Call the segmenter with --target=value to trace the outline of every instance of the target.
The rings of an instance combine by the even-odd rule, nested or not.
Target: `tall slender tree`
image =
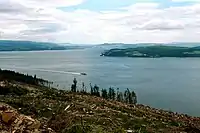
[[[119,94],[119,100],[120,102],[124,102],[123,93],[121,91]]]
[[[120,95],[119,88],[117,88],[117,101],[121,102],[120,101]]]
[[[100,97],[99,87],[95,84],[94,88],[93,86],[94,94],[94,95]]]
[[[102,89],[102,96],[104,99],[108,99],[108,96],[107,89]]]
[[[94,89],[91,83],[90,84],[90,90],[91,88],[90,93],[92,95],[94,95]]]
[[[112,99],[112,88],[110,87],[108,91],[108,99]]]
[[[71,87],[71,91],[73,92],[77,92],[77,82],[76,78],[74,78],[73,83]]]
[[[82,82],[82,87],[81,91],[82,93],[86,93],[87,91],[86,92],[86,87],[84,82]]]
[[[124,99],[125,103],[129,103],[129,92],[127,88],[124,93]]]
[[[137,102],[137,97],[135,92],[133,90],[131,94],[132,96],[133,105],[134,104],[138,103]]]
[[[116,95],[115,90],[116,89],[112,88],[112,100],[115,100],[116,99]]]

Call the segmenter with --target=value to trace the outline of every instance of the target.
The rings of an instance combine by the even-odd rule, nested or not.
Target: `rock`
[[[42,124],[38,121],[35,121],[35,122],[31,124],[31,125],[26,128],[30,129],[39,129],[41,125]]]
[[[40,121],[37,120],[30,117],[31,116],[26,116],[21,114],[17,114],[19,113],[14,109],[9,106],[7,108],[0,110],[0,133],[10,133],[10,129],[12,126],[12,133],[40,133],[45,132],[50,133],[54,133],[54,132],[51,128],[47,129],[48,127],[41,126],[41,125]]]
[[[2,121],[6,123],[13,123],[11,122],[15,121],[16,117],[15,118],[15,113],[12,111],[6,111],[2,113]]]

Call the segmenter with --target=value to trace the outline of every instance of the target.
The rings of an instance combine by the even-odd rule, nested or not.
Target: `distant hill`
[[[76,49],[81,49],[84,47],[76,46],[71,46],[73,45],[69,46],[60,45],[53,43],[39,42],[27,41],[23,41],[7,40],[0,40],[0,51],[33,51],[50,50],[59,50]]]
[[[101,48],[108,50],[111,49],[123,49],[132,48],[141,47],[156,46],[164,45],[165,46],[174,46],[189,47],[195,47],[200,46],[200,43],[194,42],[186,42],[188,43],[182,42],[175,42],[171,43],[134,43],[130,44],[124,43],[106,43],[95,46]]]
[[[169,57],[200,57],[200,47],[185,47],[175,46],[157,45],[158,46],[154,45],[155,46],[138,47],[134,48],[116,49],[111,49],[104,52],[101,56],[105,56],[120,57],[127,57],[144,58],[152,58]]]
[[[113,49],[117,48],[121,49],[130,48],[134,48],[144,46],[151,46],[156,44],[152,44],[148,43],[149,44],[141,43],[136,44],[138,43],[131,44],[117,43],[103,43],[105,44],[96,45],[97,48],[109,49]]]

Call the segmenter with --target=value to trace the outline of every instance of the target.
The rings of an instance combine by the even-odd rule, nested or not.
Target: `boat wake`
[[[42,69],[38,69],[32,68],[18,67],[13,67],[8,69],[17,69],[30,70],[44,72],[49,72],[54,73],[67,74],[78,75],[82,75],[84,74],[75,72],[61,71],[54,70]],[[8,68],[7,66],[6,68]]]

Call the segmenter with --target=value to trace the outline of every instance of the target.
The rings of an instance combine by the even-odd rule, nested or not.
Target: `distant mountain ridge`
[[[0,40],[0,51],[33,51],[52,50],[63,50],[76,49],[95,48],[99,48],[107,50],[112,49],[118,48],[119,49],[135,48],[140,47],[144,47],[158,45],[177,46],[198,47],[199,45],[200,46],[200,43],[192,43],[194,42],[188,43],[190,42],[184,43],[145,43],[134,43],[130,44],[120,43],[106,43],[94,45],[79,44],[63,43],[57,43],[41,42],[27,41],[9,40]],[[198,48],[200,49],[200,47]]]
[[[27,41],[22,41],[6,40],[0,40],[0,51],[29,51],[44,50],[63,50],[68,49],[65,46],[61,46],[54,43],[39,42]]]
[[[81,46],[65,45],[67,46],[60,44],[44,42],[25,41],[8,40],[0,40],[0,51],[34,51],[51,50],[61,50],[76,49],[80,49],[85,48]]]

